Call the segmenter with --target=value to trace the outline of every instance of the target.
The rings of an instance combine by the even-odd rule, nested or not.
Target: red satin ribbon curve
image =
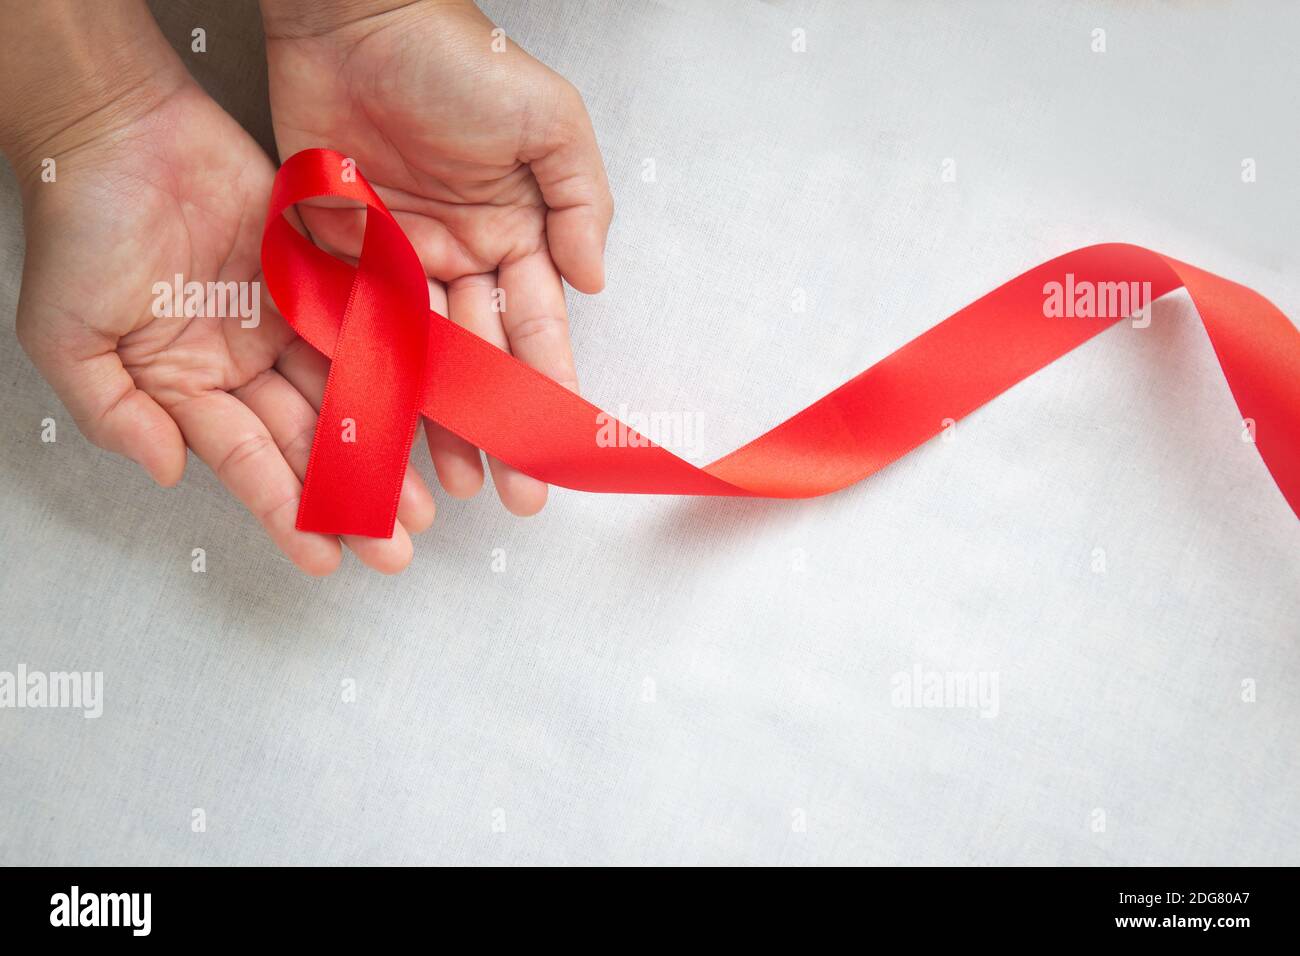
[[[1151,299],[1185,287],[1196,306],[1244,420],[1252,420],[1255,445],[1290,507],[1300,516],[1300,331],[1269,301],[1250,289],[1142,247],[1115,243],[1081,248],[1031,269],[957,312],[759,438],[701,469],[644,439],[611,445],[596,439],[610,415],[428,308],[427,280],[417,255],[382,200],[339,152],[310,148],[287,159],[276,176],[262,247],[263,274],[275,303],[300,336],[332,361],[297,519],[300,530],[389,537],[419,413],[518,469],[547,483],[594,492],[805,498],[836,491],[871,475],[1013,385],[1127,316],[1090,319],[1045,317],[1045,285],[1073,275],[1073,283],[1150,283]],[[291,204],[322,195],[353,200],[368,207],[362,255],[354,268],[316,247],[281,215]]]

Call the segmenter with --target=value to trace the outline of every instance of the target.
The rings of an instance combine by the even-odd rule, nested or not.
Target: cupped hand
[[[328,362],[296,336],[263,294],[257,324],[250,308],[227,317],[171,315],[158,292],[179,274],[185,282],[244,284],[246,304],[260,287],[259,246],[274,168],[253,139],[183,73],[158,88],[138,91],[131,107],[118,105],[108,117],[96,113],[54,139],[55,181],[42,182],[37,167],[18,170],[24,186],[27,252],[17,320],[19,339],[88,438],[139,463],[164,487],[180,481],[188,445],[262,524],[276,545],[299,567],[312,574],[329,574],[342,558],[339,538],[296,530],[295,519]],[[424,530],[433,521],[434,500],[415,471],[408,469],[393,539],[344,538],[364,563],[388,573],[403,569],[413,553],[409,533]]]
[[[503,36],[471,3],[378,1],[378,12],[356,15],[375,3],[348,6],[354,18],[336,23],[316,9],[311,16],[276,16],[274,12],[303,5],[265,0],[273,125],[282,159],[307,147],[326,146],[346,154],[376,189],[412,241],[429,276],[446,284],[448,317],[569,388],[577,390],[562,278],[582,292],[595,293],[604,286],[603,251],[613,207],[602,161],[582,99],[574,87]],[[432,422],[425,423],[429,447],[440,482],[457,498],[476,494],[483,482],[482,456],[476,448]],[[364,213],[321,204],[298,207],[316,243],[345,258],[360,255]],[[546,501],[546,485],[489,457],[494,483],[506,508],[519,515],[534,514]]]

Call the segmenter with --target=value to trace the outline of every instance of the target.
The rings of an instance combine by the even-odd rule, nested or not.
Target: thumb
[[[80,353],[66,343],[51,342],[34,324],[31,316],[20,306],[17,327],[20,342],[67,409],[84,435],[99,447],[126,456],[144,468],[157,483],[167,488],[178,483],[186,463],[185,443],[175,422],[148,394],[137,388],[114,350],[116,343],[101,335],[89,333],[98,342]]]
[[[535,155],[527,159],[549,209],[547,216],[547,240],[551,257],[566,280],[579,291],[596,294],[604,287],[604,251],[606,238],[613,213],[613,203],[605,170],[589,116],[576,88],[561,79],[563,87],[559,109]]]

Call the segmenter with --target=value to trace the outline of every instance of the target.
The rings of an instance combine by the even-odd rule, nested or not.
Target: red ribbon
[[[382,200],[339,152],[313,148],[290,157],[277,174],[262,249],[264,276],[275,302],[300,336],[332,360],[297,520],[300,530],[385,537],[392,535],[400,488],[420,413],[485,451],[544,482],[584,491],[798,498],[828,494],[869,476],[1037,370],[1126,317],[1050,318],[1045,316],[1045,286],[1052,282],[1081,284],[1150,283],[1151,299],[1185,287],[1196,306],[1244,420],[1253,420],[1254,443],[1283,495],[1300,517],[1300,331],[1269,301],[1247,288],[1137,245],[1103,244],[1076,250],[1029,270],[946,319],[759,438],[701,469],[628,430],[635,440],[611,444],[597,439],[610,415],[428,308],[428,286],[419,258]],[[355,200],[368,208],[362,255],[356,268],[317,248],[282,217],[289,205],[321,195]]]

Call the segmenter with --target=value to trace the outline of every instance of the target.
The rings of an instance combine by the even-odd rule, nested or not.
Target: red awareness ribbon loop
[[[1300,517],[1300,331],[1267,299],[1243,286],[1139,246],[1115,243],[1084,247],[1032,268],[949,317],[750,443],[701,469],[628,430],[632,440],[613,443],[597,440],[610,415],[428,308],[428,287],[417,255],[376,192],[337,152],[311,148],[288,159],[276,177],[262,251],[264,276],[276,304],[301,337],[332,361],[299,512],[299,529],[391,537],[402,479],[419,413],[498,458],[547,483],[594,492],[805,498],[836,491],[871,475],[1015,384],[1128,315],[1093,318],[1048,318],[1044,305],[1049,283],[1106,289],[1113,283],[1149,283],[1151,300],[1183,287],[1193,299],[1244,421],[1252,419],[1255,445],[1287,502]],[[343,197],[367,205],[363,253],[356,268],[317,248],[281,216],[291,204],[317,196]],[[344,441],[347,418],[354,422],[355,442]]]
[[[297,522],[300,530],[391,537],[403,479],[418,420],[429,340],[429,292],[424,270],[412,246],[380,198],[359,175],[344,182],[341,155],[311,149],[292,156],[276,174],[262,248],[263,272],[276,304],[301,335],[332,359],[307,469]],[[355,268],[327,255],[301,236],[282,215],[290,205],[322,195],[357,200],[368,207],[360,263]],[[303,330],[323,320],[330,323],[329,348]]]

